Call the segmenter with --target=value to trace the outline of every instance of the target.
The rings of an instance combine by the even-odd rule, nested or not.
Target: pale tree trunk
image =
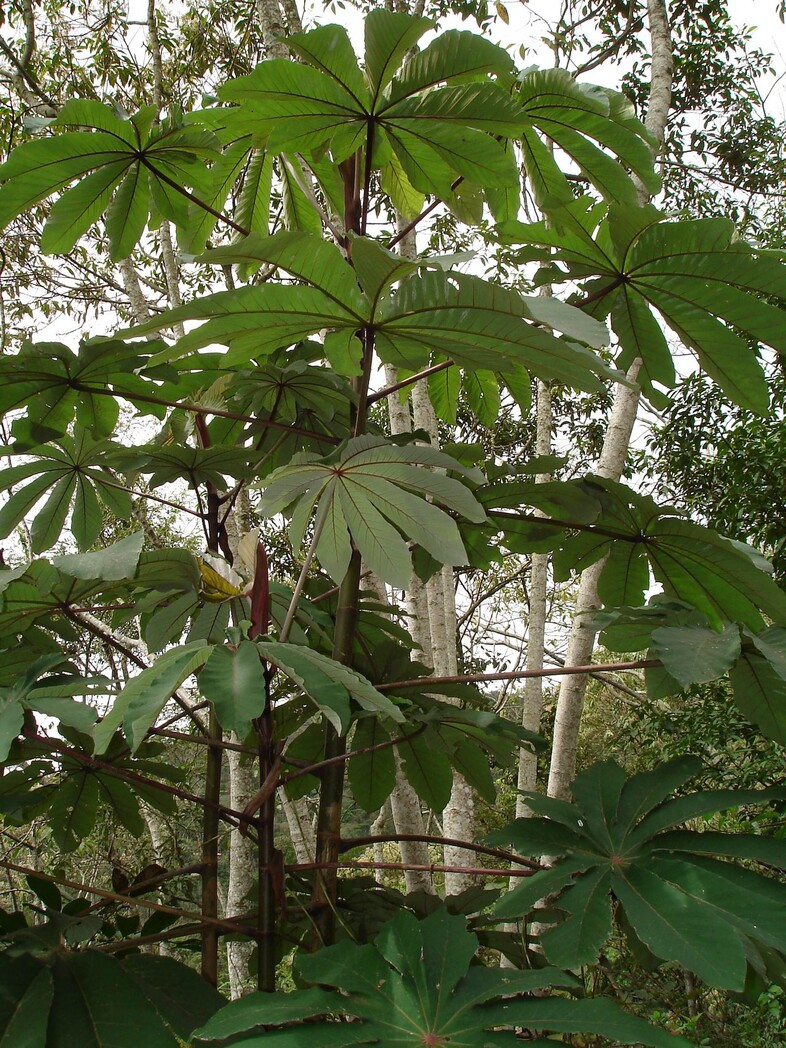
[[[295,854],[297,863],[313,862],[315,853],[315,835],[312,821],[308,811],[307,803],[305,798],[290,800],[282,788],[277,792],[286,818],[291,840]]]
[[[284,40],[286,33],[286,28],[283,11],[278,0],[257,0],[256,9],[265,47],[265,58],[289,58],[289,52]]]
[[[575,775],[579,733],[587,682],[586,675],[566,676],[560,687],[556,716],[548,792],[551,796],[566,800],[570,795],[570,784]],[[648,0],[648,17],[652,46],[651,82],[646,126],[661,145],[670,103],[673,72],[673,55],[665,0]],[[619,385],[597,473],[612,480],[619,480],[625,465],[631,435],[638,411],[639,388]],[[577,600],[576,613],[566,656],[566,666],[588,665],[593,652],[596,633],[587,620],[598,605],[597,584],[602,565],[596,564],[582,574]],[[636,359],[629,369],[628,379],[635,383],[642,362]],[[646,203],[646,192],[640,184],[638,188],[640,203]]]
[[[389,819],[391,815],[390,799],[388,798],[380,809],[377,816],[371,825],[369,833],[373,836],[379,836],[384,834]],[[385,860],[385,847],[383,842],[378,841],[373,844],[373,861],[381,865]],[[385,874],[385,870],[380,867],[374,870],[374,879],[379,885],[384,885],[386,880]]]
[[[422,651],[413,654],[432,667],[437,676],[455,675],[457,670],[456,614],[453,570],[445,566],[424,585],[413,573],[406,595],[410,632]],[[426,380],[416,383],[411,392],[412,414],[409,404],[396,393],[388,397],[391,431],[395,434],[419,429],[428,433],[432,446],[439,447],[438,423],[429,396]],[[472,841],[474,829],[474,795],[471,787],[456,773],[449,802],[443,814],[443,832],[446,837]],[[419,799],[403,777],[399,765],[396,795],[391,804],[396,832],[423,833]],[[467,866],[474,864],[474,855],[466,850],[446,845],[444,852],[445,865]],[[446,894],[456,895],[474,883],[474,877],[466,874],[445,874]],[[398,252],[404,257],[414,259],[417,253],[414,231],[402,238]],[[410,870],[407,875],[407,887],[416,882],[419,888],[431,883],[430,874]],[[416,844],[412,861],[427,865],[430,861],[426,844]],[[387,367],[385,380],[392,385],[396,380],[395,369]],[[404,829],[408,819],[420,824],[416,829]],[[399,232],[405,227],[406,221],[399,216],[398,222]]]
[[[527,654],[526,669],[536,671],[543,668],[547,606],[547,593],[549,554],[534,553],[531,558],[528,595]],[[550,388],[546,382],[539,381],[537,385],[536,424],[536,455],[541,456],[550,454],[552,441],[552,401]],[[533,732],[540,732],[543,702],[543,677],[531,677],[526,679],[523,690],[522,714],[521,721],[523,728]],[[517,790],[533,791],[536,785],[538,762],[537,755],[527,748],[521,748],[519,755]],[[530,814],[524,798],[518,793],[516,801],[516,817],[524,817]],[[536,478],[537,483],[547,483],[552,477],[548,474],[539,474]]]
[[[431,643],[432,665],[437,676],[452,676],[458,673],[457,658],[455,594],[453,570],[447,566],[430,578],[426,586],[429,628]],[[450,799],[443,813],[443,833],[446,837],[471,841],[474,835],[474,792],[463,777],[455,773]],[[433,447],[439,447],[437,420],[429,396],[425,379],[414,386],[412,392],[413,415],[415,428],[424,430],[429,436]],[[446,895],[456,895],[475,883],[474,875],[461,873],[445,873]],[[464,866],[474,865],[474,853],[452,846],[444,846],[445,865]]]
[[[425,831],[420,800],[401,771],[401,763],[396,753],[396,785],[390,798],[390,808],[395,832],[401,834],[423,835]],[[406,606],[409,630],[418,648],[411,653],[415,659],[432,666],[431,641],[428,623],[428,609],[425,587],[413,573],[406,595]],[[387,398],[391,432],[395,435],[413,431],[409,399],[396,392]],[[430,860],[427,843],[419,841],[401,841],[398,845],[402,863],[428,867]],[[405,883],[407,892],[420,890],[433,893],[433,881],[427,870],[406,870]],[[396,369],[387,364],[384,370],[386,384],[391,385],[397,381]],[[400,253],[414,256],[414,239],[404,238]]]
[[[229,876],[226,897],[225,916],[240,916],[254,906],[252,895],[256,870],[256,846],[249,838],[241,833],[238,827],[232,827],[229,840]],[[229,806],[236,810],[242,810],[258,788],[258,775],[253,762],[246,756],[236,751],[226,750],[230,788]],[[254,943],[248,940],[238,941],[227,941],[226,948],[231,999],[236,999],[253,988],[254,980],[249,971],[249,962],[254,949]],[[233,734],[230,741],[237,741],[237,737]]]
[[[155,862],[164,868],[167,867],[169,855],[169,846],[171,842],[171,832],[160,812],[146,804],[141,804],[141,811],[147,828],[151,843]],[[157,946],[152,948],[150,952],[155,952],[162,956],[172,956],[172,944],[163,939]],[[159,903],[167,902],[162,892],[157,892],[157,899]],[[141,913],[146,917],[144,909]]]

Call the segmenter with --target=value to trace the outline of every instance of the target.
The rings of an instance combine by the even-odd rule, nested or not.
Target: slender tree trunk
[[[564,799],[570,796],[570,784],[575,775],[579,733],[587,681],[586,675],[564,677],[559,691],[548,790],[551,796]],[[666,0],[648,0],[647,9],[652,48],[651,81],[646,125],[657,141],[659,147],[662,142],[670,104],[673,73],[673,58]],[[619,385],[597,473],[616,481],[622,476],[632,432],[638,412],[639,389]],[[602,565],[595,564],[582,574],[577,601],[576,614],[566,657],[566,665],[583,665],[589,663],[595,643],[595,632],[588,623],[588,615],[598,605],[597,584]],[[636,359],[629,369],[628,378],[635,383],[642,363]],[[646,189],[639,184],[638,188],[640,203],[647,203]]]
[[[432,661],[435,673],[440,676],[454,676],[458,671],[454,577],[451,567],[444,567],[427,582],[426,590]],[[474,812],[475,802],[473,790],[461,775],[455,773],[450,799],[443,813],[443,832],[446,837],[470,841],[474,835]],[[439,447],[438,423],[428,392],[427,382],[423,380],[414,386],[412,392],[413,415],[415,428],[424,430],[429,436],[433,447]],[[445,889],[447,895],[456,895],[477,882],[473,875],[460,873],[445,873]],[[474,866],[474,855],[469,851],[447,845],[444,849],[444,865],[461,866]]]
[[[160,812],[144,803],[141,810],[150,837],[153,853],[156,863],[166,869],[169,856],[168,845],[171,841],[169,828]],[[153,951],[162,956],[170,956],[172,952],[171,944],[163,940],[157,947],[153,947]],[[161,903],[167,902],[163,893],[159,891],[157,900]]]
[[[433,660],[426,589],[413,572],[406,594],[406,605],[409,629],[419,649],[412,652],[413,658],[433,666]],[[396,753],[396,785],[390,799],[391,814],[396,832],[402,834],[422,835],[425,831],[420,800],[404,776],[399,758]],[[391,431],[395,435],[411,432],[413,427],[409,392],[403,397],[398,393],[393,393],[387,399]],[[423,867],[430,864],[428,844],[418,841],[403,841],[399,843],[401,862]],[[419,890],[434,893],[433,880],[427,869],[405,871],[405,884],[408,892]],[[417,253],[415,234],[413,232],[403,238],[398,251],[404,257],[414,259]],[[395,367],[385,365],[385,382],[392,386],[398,379]],[[397,222],[399,230],[407,223],[400,215]]]
[[[370,830],[370,834],[375,836],[384,834],[391,813],[390,804],[390,798],[388,798],[380,809],[377,816],[371,825]],[[375,842],[373,846],[373,861],[380,864],[385,861],[384,842]],[[385,881],[385,869],[378,868],[374,872],[374,879],[379,885],[384,885]]]
[[[528,596],[527,650],[526,669],[539,670],[543,668],[547,606],[547,592],[549,555],[536,553],[531,556]],[[552,441],[552,405],[551,392],[547,383],[539,381],[537,385],[536,426],[536,455],[541,456],[550,454]],[[531,677],[526,679],[523,691],[522,716],[522,726],[530,731],[536,732],[540,731],[543,702],[543,677]],[[519,756],[517,789],[530,791],[535,789],[537,779],[538,757],[530,749],[521,748]],[[516,801],[516,817],[524,817],[529,814],[525,799],[518,793]],[[548,474],[539,474],[536,479],[538,483],[547,483],[552,477]]]
[[[225,913],[227,917],[236,916],[248,911],[253,904],[251,899],[256,863],[256,847],[249,837],[242,835],[237,827],[233,827],[229,839],[229,876],[226,897]],[[257,777],[254,765],[237,751],[227,750],[227,759],[230,794],[229,805],[236,810],[242,810],[250,798],[257,791]],[[230,997],[235,1000],[254,986],[249,971],[249,964],[254,947],[253,941],[227,941],[226,946],[230,992]],[[233,733],[231,741],[239,741]]]
[[[205,799],[208,803],[203,812],[202,845],[202,885],[201,910],[203,918],[218,918],[218,860],[219,814],[217,806],[220,802],[222,750],[211,745],[207,750],[207,763],[204,792]],[[202,931],[201,974],[211,985],[216,986],[218,979],[218,941],[217,926],[211,923]],[[220,729],[215,713],[211,710],[207,735],[213,739],[220,739]]]
[[[313,862],[315,853],[315,837],[312,822],[309,815],[305,798],[300,798],[293,801],[288,799],[282,787],[278,794],[287,823],[297,863]]]

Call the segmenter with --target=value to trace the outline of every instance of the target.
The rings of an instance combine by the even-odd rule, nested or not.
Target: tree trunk
[[[287,823],[297,863],[313,862],[315,853],[315,835],[312,821],[309,815],[305,797],[289,801],[283,788],[278,790],[278,794]]]
[[[226,896],[226,917],[237,916],[253,908],[252,892],[256,867],[256,847],[250,838],[242,835],[237,827],[232,827],[229,839],[230,856],[228,882]],[[235,750],[226,751],[230,789],[230,807],[241,811],[257,789],[257,778],[255,768],[248,758]],[[249,972],[249,964],[254,948],[253,941],[227,941],[226,947],[231,1000],[236,999],[253,988],[254,982]],[[233,733],[229,741],[239,741]]]
[[[587,681],[586,675],[564,677],[559,692],[548,791],[551,796],[565,800],[570,794],[570,784],[575,775],[579,732]],[[673,58],[666,0],[648,0],[648,17],[652,46],[652,67],[648,110],[645,124],[656,139],[659,148],[662,143],[670,104],[673,73]],[[619,384],[597,474],[618,481],[624,469],[631,435],[638,411],[639,391]],[[567,666],[589,664],[595,642],[595,632],[587,623],[588,613],[598,606],[597,585],[601,565],[595,564],[582,574],[577,601],[576,614],[566,657]],[[628,371],[628,378],[635,383],[642,361],[635,360]],[[646,189],[639,183],[638,188],[640,203],[647,203]]]
[[[454,579],[452,567],[445,566],[427,582],[426,593],[433,669],[437,676],[450,676],[458,673]],[[450,799],[443,813],[443,832],[446,837],[470,841],[474,839],[474,793],[462,775],[455,773]],[[424,430],[429,436],[433,447],[439,448],[438,425],[425,379],[414,386],[412,392],[413,416],[415,428]],[[447,895],[455,895],[476,883],[473,875],[459,873],[445,873],[445,889]],[[444,846],[445,865],[470,866],[474,864],[474,855],[469,851],[451,846]]]
[[[547,592],[549,555],[536,553],[531,556],[528,596],[527,650],[526,669],[531,670],[543,669],[547,605]],[[536,455],[541,456],[550,454],[552,441],[552,404],[550,387],[540,380],[537,387],[536,422]],[[522,726],[532,732],[540,731],[543,702],[543,677],[531,677],[526,679],[524,686],[521,720]],[[528,749],[522,748],[519,753],[519,761],[517,786],[519,790],[533,791],[536,787],[538,762],[537,755]],[[516,817],[525,817],[530,814],[524,798],[518,793],[516,800]],[[537,483],[547,483],[552,477],[547,474],[539,474],[536,478]]]

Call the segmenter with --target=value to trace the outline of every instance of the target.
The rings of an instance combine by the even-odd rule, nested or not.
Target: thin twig
[[[501,859],[536,871],[542,868],[542,864],[507,850],[490,847],[459,839],[449,838],[434,835],[403,833],[391,833],[389,834],[375,834],[352,838],[342,838],[340,850],[345,851],[356,847],[379,843],[406,841],[414,841],[461,848]]]
[[[0,858],[0,866],[5,869],[77,891],[95,895],[112,902],[128,904],[158,911],[181,918],[221,927],[231,932],[237,931],[237,926],[231,920],[209,919],[196,912],[183,910],[139,897],[129,896],[50,874]]]
[[[592,674],[598,671],[627,670],[656,668],[663,665],[660,659],[643,659],[630,661],[569,667],[551,667],[535,670],[525,670],[483,674],[470,674],[424,678],[413,678],[395,682],[383,683],[376,685],[378,691],[386,691],[406,689],[417,687],[427,690],[429,685],[481,682],[520,679],[531,677],[544,677],[583,674]]]
[[[455,362],[449,359],[427,368],[409,377],[382,389],[375,393],[369,395],[366,402],[371,405],[400,390],[408,387],[420,381],[449,368],[455,366]]]
[[[458,873],[477,876],[502,877],[506,878],[511,876],[524,877],[532,876],[537,871],[530,869],[509,870],[481,867],[460,866],[437,864],[416,864],[397,862],[353,861],[315,862],[285,865],[286,872],[302,872],[311,870],[344,869],[354,869],[415,871],[451,873]]]

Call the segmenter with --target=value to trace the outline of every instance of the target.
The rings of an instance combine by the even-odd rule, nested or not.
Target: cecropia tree
[[[681,1041],[604,999],[587,1000],[573,969],[596,962],[614,926],[661,964],[678,960],[718,987],[742,991],[751,972],[775,972],[785,947],[786,891],[771,871],[786,859],[781,840],[676,828],[699,815],[782,799],[782,790],[681,793],[695,766],[668,764],[631,778],[605,763],[574,780],[574,801],[525,797],[536,818],[515,823],[490,842],[427,833],[352,834],[344,817],[347,798],[372,817],[402,785],[437,815],[465,789],[494,804],[495,772],[544,740],[493,711],[481,686],[505,673],[461,673],[453,651],[414,641],[403,612],[414,576],[426,584],[429,624],[450,622],[454,567],[483,571],[491,552],[551,552],[558,579],[593,568],[607,633],[661,691],[724,674],[786,679],[786,599],[762,557],[604,474],[538,484],[540,469],[485,456],[483,447],[434,440],[462,403],[482,420],[496,395],[528,412],[531,381],[596,393],[616,381],[631,397],[660,398],[676,377],[662,323],[736,402],[763,413],[768,392],[756,345],[783,351],[786,265],[738,239],[726,220],[680,221],[641,200],[659,185],[652,158],[657,141],[620,94],[579,82],[560,69],[518,69],[509,53],[482,35],[380,7],[366,16],[360,57],[340,24],[291,33],[253,68],[234,69],[200,105],[167,79],[169,38],[151,8],[153,79],[126,111],[84,90],[57,97],[0,168],[0,222],[21,245],[33,229],[38,251],[81,261],[129,289],[129,318],[97,337],[45,336],[11,344],[0,360],[0,401],[5,435],[0,534],[10,540],[0,578],[1,804],[11,844],[2,861],[17,897],[22,876],[41,904],[18,906],[3,917],[1,1032],[9,1043],[123,1045],[191,1043],[513,1045],[524,1027],[538,1037],[586,1033],[629,1044],[674,1045]],[[171,819],[198,810],[201,838],[174,867],[104,884],[72,867],[110,825],[141,839],[148,807]],[[521,291],[481,277],[454,257],[396,249],[437,210],[483,219],[526,279],[568,289],[564,298]],[[246,939],[260,992],[220,1009],[221,938]],[[381,887],[370,874],[383,869],[486,880],[445,898]],[[223,842],[231,835],[256,857],[254,896],[224,909]],[[283,789],[287,816],[307,793],[318,799],[313,854],[290,848],[275,822]],[[462,862],[370,859],[355,851],[384,839],[454,848]],[[16,833],[46,818],[53,861],[36,867]],[[539,947],[525,926],[539,899],[554,892],[553,924]],[[203,980],[181,959],[137,952],[161,941],[199,949]],[[254,770],[241,801],[225,789],[226,753]],[[375,403],[413,389],[413,412],[392,425]],[[142,507],[178,516],[182,539],[162,538]],[[27,91],[43,90],[30,56],[12,51]],[[298,990],[282,993],[281,960],[295,949]],[[546,217],[523,222],[519,204],[526,190]],[[771,706],[753,717],[766,733],[784,714]],[[524,970],[501,973],[484,963],[494,952]],[[260,6],[265,34],[276,32],[273,6]]]

